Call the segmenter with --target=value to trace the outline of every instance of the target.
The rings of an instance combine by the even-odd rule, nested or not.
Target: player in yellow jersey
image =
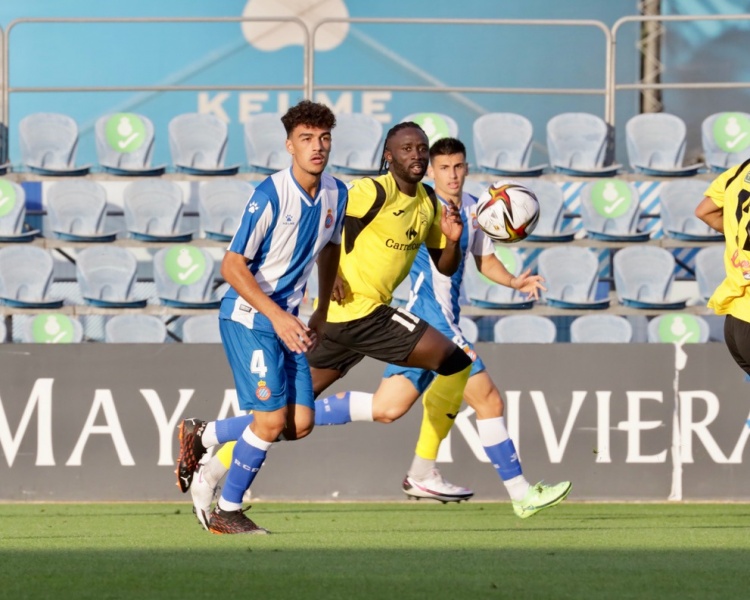
[[[714,292],[708,303],[717,315],[726,315],[724,328],[725,342],[733,358],[744,371],[750,375],[750,293],[748,289],[750,280],[750,158],[740,165],[728,169],[712,182],[695,212],[697,216],[715,230],[724,234],[726,244],[724,259],[726,277]]]

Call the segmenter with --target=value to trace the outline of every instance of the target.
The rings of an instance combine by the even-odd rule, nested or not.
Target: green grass
[[[275,532],[269,536],[217,536],[201,531],[187,504],[43,505],[0,504],[0,597],[9,598],[163,598],[231,600],[235,598],[278,599],[450,598],[575,599],[655,598],[668,599],[742,598],[748,596],[746,576],[750,557],[750,505],[566,504],[522,522],[512,514],[509,504],[471,503],[456,505],[407,502],[384,504],[257,504],[251,513],[257,522]]]

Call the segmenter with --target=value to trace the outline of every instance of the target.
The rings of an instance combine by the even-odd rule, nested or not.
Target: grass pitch
[[[514,516],[509,504],[440,505],[423,501],[385,504],[257,504],[250,513],[256,522],[274,532],[268,536],[213,536],[200,529],[187,504],[98,504],[0,505],[0,595],[4,598],[96,599],[147,598],[192,600],[201,598],[326,599],[495,598],[698,599],[748,596],[746,576],[750,549],[750,505],[565,504],[524,521]]]

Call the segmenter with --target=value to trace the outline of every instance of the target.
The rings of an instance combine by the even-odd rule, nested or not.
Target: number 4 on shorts
[[[260,378],[264,378],[266,376],[267,370],[265,363],[263,352],[262,350],[254,350],[251,358],[250,369],[251,373],[259,375]]]

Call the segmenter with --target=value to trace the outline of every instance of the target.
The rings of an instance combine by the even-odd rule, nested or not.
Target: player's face
[[[321,175],[327,164],[331,147],[331,130],[304,125],[299,125],[293,129],[286,142],[287,151],[291,154],[295,165],[304,172],[316,176]]]
[[[385,156],[389,163],[390,169],[395,176],[409,183],[415,184],[421,181],[426,173],[429,157],[429,151],[428,140],[425,134],[419,129],[409,127],[397,131],[389,141]]]
[[[439,155],[432,157],[429,172],[431,176],[434,180],[436,192],[443,198],[449,200],[456,200],[460,199],[463,187],[468,171],[468,166],[464,154],[459,153],[448,155]]]

